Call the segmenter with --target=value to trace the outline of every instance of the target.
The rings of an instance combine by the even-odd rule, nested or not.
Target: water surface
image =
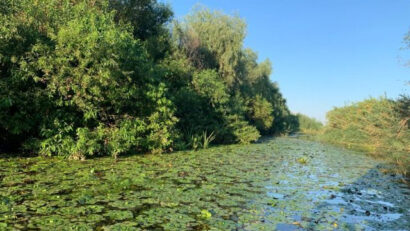
[[[276,230],[410,230],[410,189],[399,182],[400,176],[384,172],[385,165],[362,154],[318,143],[289,138],[270,139],[260,144],[221,146],[195,152],[181,152],[170,154],[136,156],[121,158],[117,161],[110,158],[101,158],[80,162],[63,160],[58,158],[0,158],[0,230]]]

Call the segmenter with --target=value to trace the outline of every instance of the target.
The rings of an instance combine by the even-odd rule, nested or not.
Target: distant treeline
[[[241,18],[202,8],[198,8],[181,21],[172,21],[173,13],[168,5],[151,0],[1,0],[0,5],[0,149],[45,155],[61,155],[76,158],[97,155],[117,155],[139,152],[156,152],[205,147],[211,142],[219,144],[236,143],[248,143],[256,140],[262,135],[284,134],[297,130],[298,118],[290,113],[285,101],[276,84],[270,81],[271,65],[269,60],[259,63],[255,52],[243,46],[247,26]]]
[[[322,122],[319,121],[314,118],[312,118],[300,113],[296,114],[297,118],[299,131],[305,134],[316,134],[320,132],[323,127],[323,126]]]
[[[397,165],[397,170],[405,175],[410,173],[410,98],[404,95],[396,100],[384,98],[372,98],[343,107],[333,109],[332,111],[328,112],[327,117],[328,121],[321,134],[317,137],[323,141],[366,152],[378,157],[388,160]]]

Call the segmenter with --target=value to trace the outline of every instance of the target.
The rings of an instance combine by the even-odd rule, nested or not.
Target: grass
[[[386,160],[395,165],[394,170],[397,173],[410,176],[410,130],[408,124],[409,118],[398,112],[398,103],[395,101],[383,98],[372,98],[349,105],[331,110],[327,115],[328,123],[317,134],[309,134],[308,138],[359,151],[366,153],[373,157],[380,159]]]

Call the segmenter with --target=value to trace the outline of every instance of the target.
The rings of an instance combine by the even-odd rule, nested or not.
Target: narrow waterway
[[[385,164],[362,154],[323,144],[291,138],[276,138],[259,144],[222,146],[204,150],[158,155],[139,155],[121,158],[117,161],[110,158],[100,158],[79,162],[53,158],[0,158],[0,230],[410,230],[410,188],[400,182],[400,176],[387,172]]]
[[[280,157],[282,161],[280,165],[272,170],[270,180],[266,182],[267,197],[263,197],[260,201],[271,200],[272,205],[266,205],[263,215],[263,223],[271,223],[279,230],[405,230],[409,230],[410,210],[410,190],[406,185],[398,183],[400,176],[386,172],[385,165],[370,158],[360,153],[356,153],[317,143],[298,140],[279,139],[270,144],[276,147],[281,147]],[[264,204],[258,201],[259,206]]]

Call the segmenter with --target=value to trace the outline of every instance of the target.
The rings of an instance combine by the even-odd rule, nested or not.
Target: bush
[[[87,1],[78,1],[74,5],[67,0],[65,5],[58,1],[44,1],[22,1],[16,14],[2,15],[0,20],[4,23],[1,30],[7,32],[1,38],[2,77],[0,85],[9,87],[0,89],[2,111],[0,116],[1,128],[6,135],[15,134],[28,148],[38,147],[40,153],[47,155],[84,155],[107,154],[115,156],[133,150],[156,151],[164,149],[171,144],[170,133],[175,122],[171,102],[164,97],[166,89],[152,70],[154,66],[141,42],[133,37],[132,30],[115,22],[113,13],[103,4],[96,6]],[[12,47],[21,41],[22,45]]]
[[[320,136],[320,139],[331,143],[343,145],[348,148],[352,148],[365,151],[375,156],[388,159],[398,165],[398,170],[405,174],[408,173],[410,164],[410,131],[407,126],[403,126],[402,114],[398,113],[397,107],[401,101],[395,101],[384,98],[376,99],[372,98],[347,106],[334,109],[327,114],[328,123],[324,129],[324,134]]]
[[[227,124],[228,124],[227,128],[232,132],[233,136],[232,138],[235,142],[243,144],[248,144],[257,140],[260,138],[260,134],[258,130],[253,126],[249,125],[245,120],[235,115],[231,116],[228,116],[227,120],[228,120]]]
[[[194,73],[192,83],[195,90],[199,95],[207,99],[207,100],[214,108],[218,105],[224,104],[228,101],[229,97],[227,93],[226,94],[227,89],[219,75],[215,70],[210,69],[206,69],[199,72]]]
[[[78,159],[98,155],[109,155],[116,156],[131,152],[154,152],[200,146],[207,147],[212,140],[214,144],[233,143],[249,143],[258,139],[261,133],[267,135],[288,133],[296,122],[290,113],[277,85],[270,81],[271,64],[268,60],[258,64],[256,52],[243,48],[246,24],[241,18],[203,9],[197,10],[182,23],[175,23],[173,30],[168,30],[166,24],[172,16],[171,8],[154,0],[138,1],[104,0],[8,0],[0,2],[0,149],[19,150],[46,155],[60,155]]]
[[[256,95],[256,97],[250,100],[250,104],[248,108],[248,115],[253,124],[254,124],[259,131],[265,131],[269,129],[272,125],[274,119],[272,114],[273,112],[273,108],[271,104],[265,99],[260,96],[261,95]]]

